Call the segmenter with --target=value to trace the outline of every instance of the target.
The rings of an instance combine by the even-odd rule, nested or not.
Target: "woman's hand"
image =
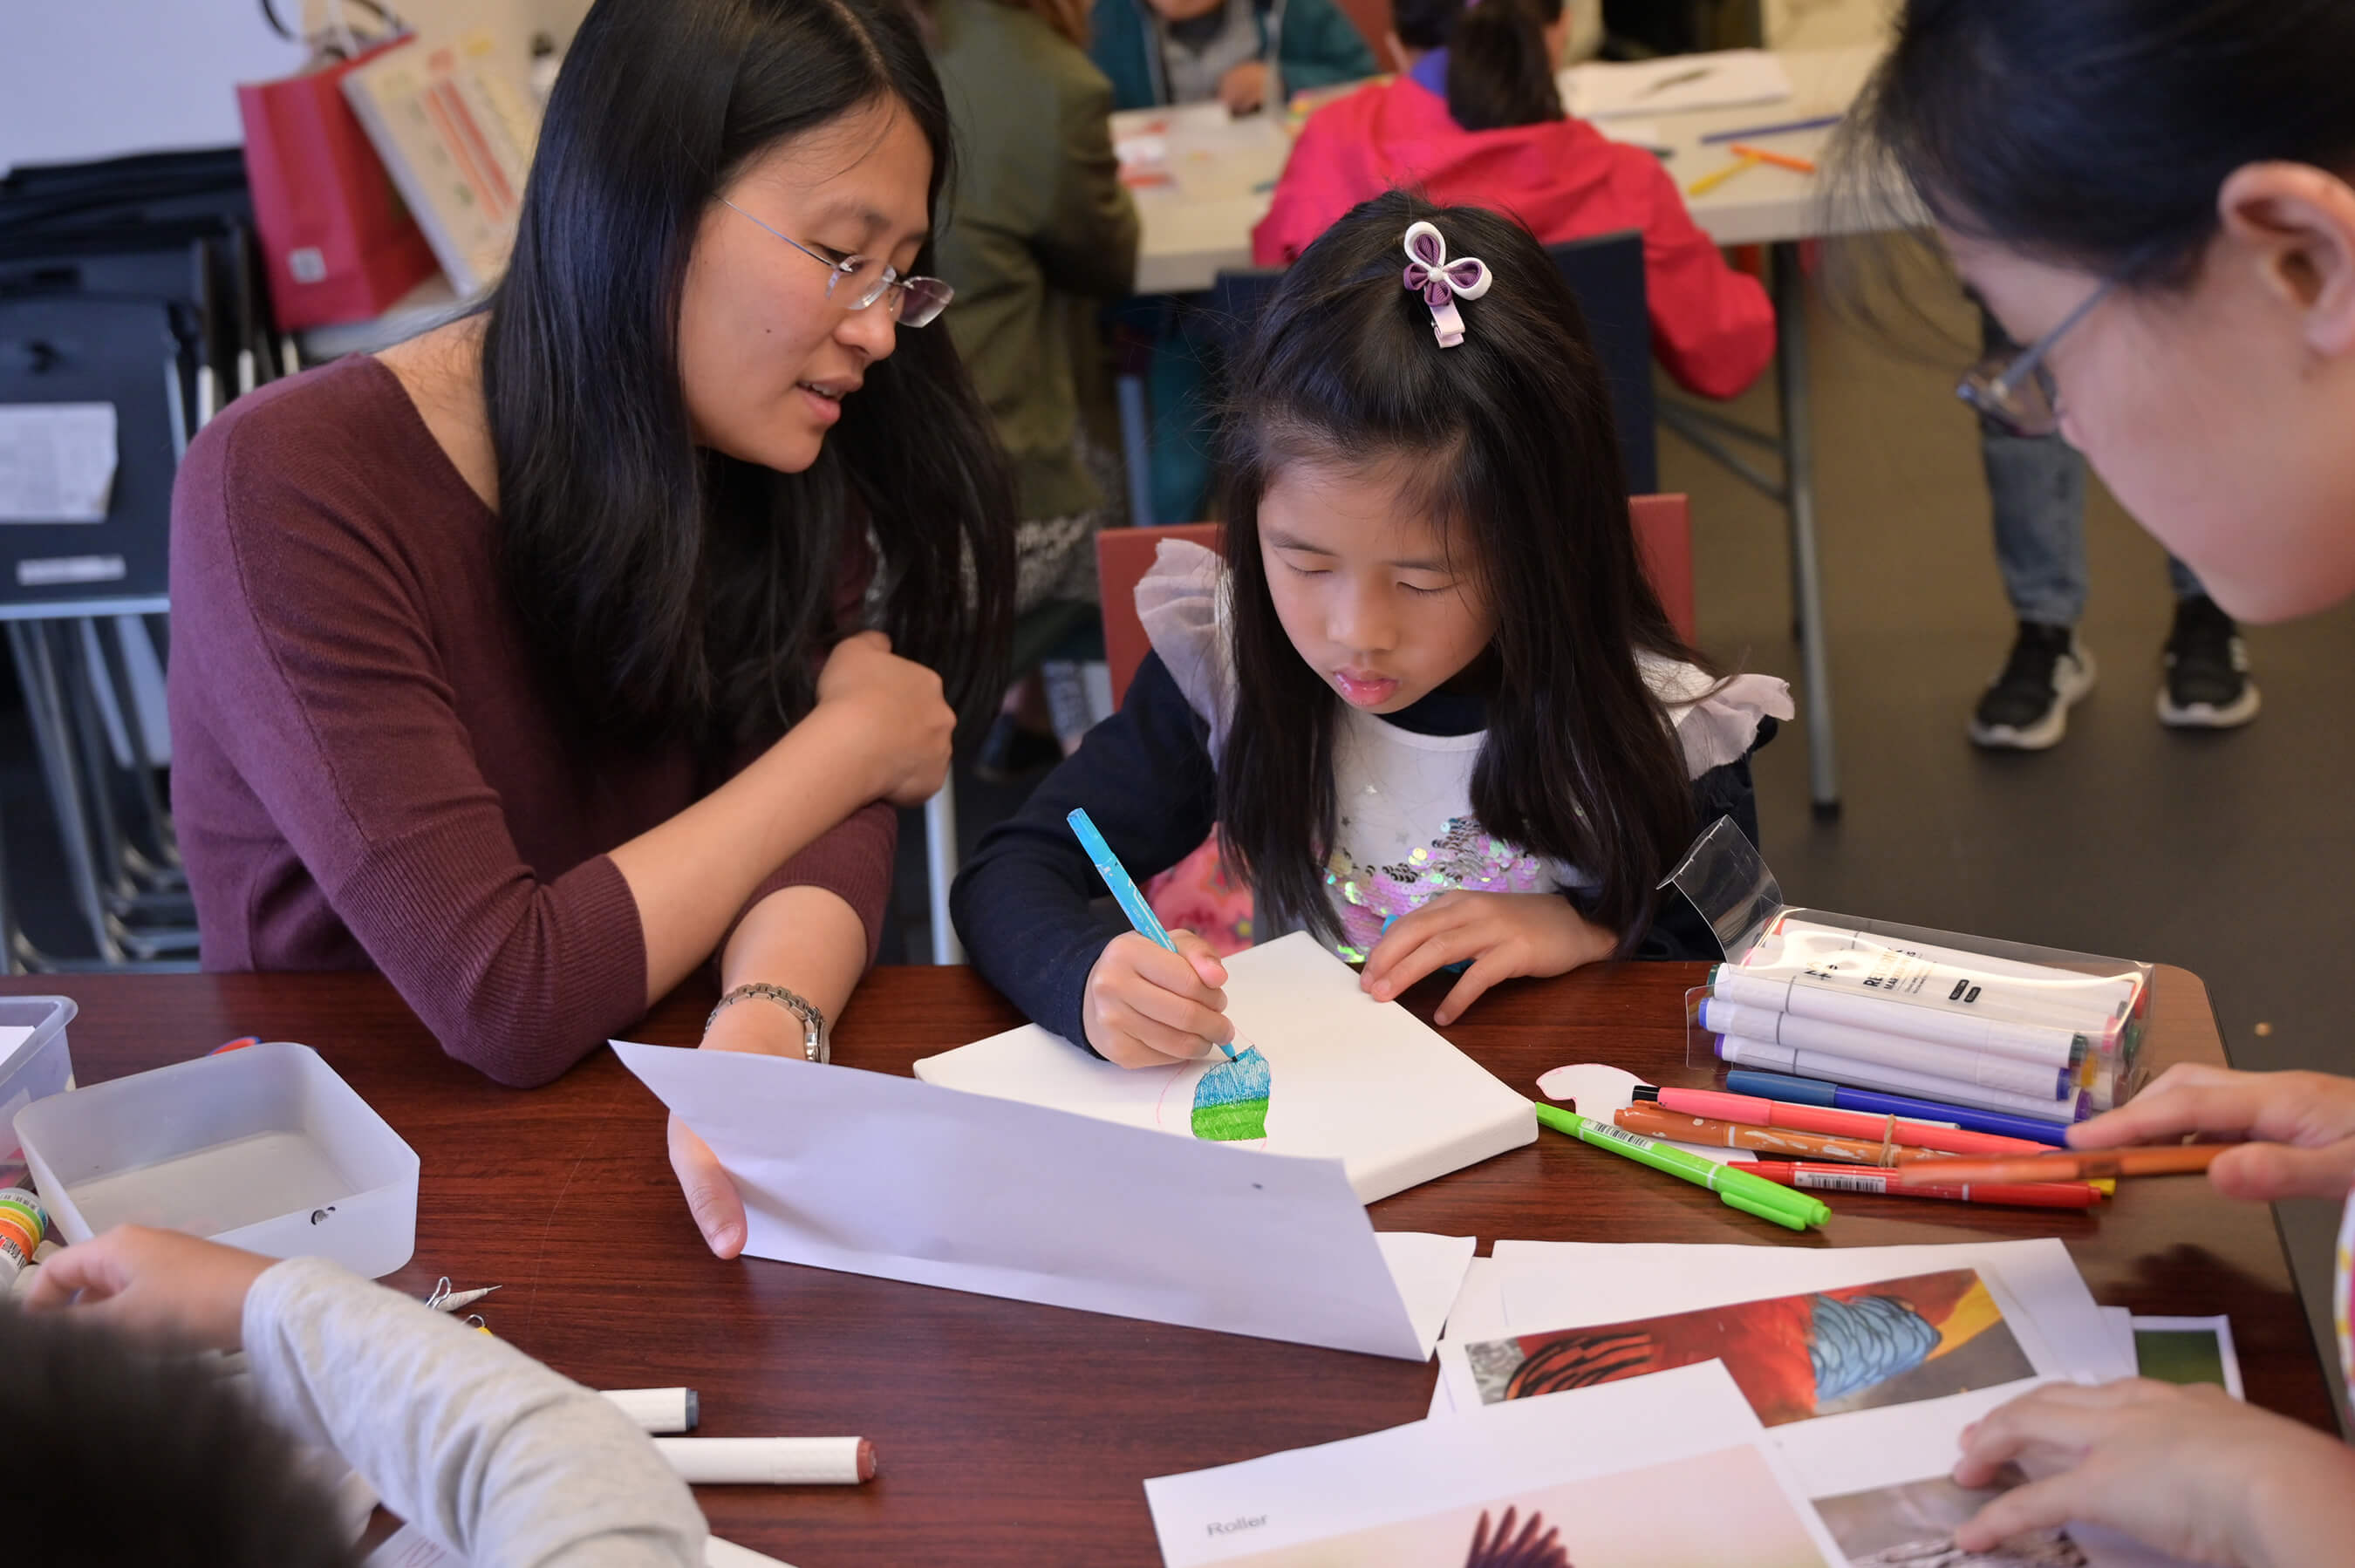
[[[1255,112],[1264,106],[1268,79],[1268,68],[1264,61],[1255,59],[1241,63],[1229,70],[1219,83],[1219,97],[1231,114],[1238,116]]]
[[[243,1307],[254,1280],[278,1261],[174,1232],[126,1225],[57,1253],[40,1269],[25,1303],[29,1310],[70,1309],[133,1334],[197,1348],[229,1351],[241,1348]]]
[[[1589,922],[1561,894],[1508,894],[1458,891],[1444,895],[1392,923],[1371,953],[1361,975],[1361,987],[1379,1000],[1390,1001],[1426,976],[1458,962],[1470,965],[1436,1010],[1433,1020],[1442,1026],[1454,1022],[1491,986],[1508,977],[1557,976],[1607,956],[1617,944],[1612,933]]]
[[[833,647],[819,676],[816,688],[820,710],[832,707],[856,719],[849,731],[868,757],[873,796],[900,806],[919,805],[940,789],[949,769],[956,715],[944,698],[941,677],[932,668],[892,655],[888,635],[868,630],[848,637]]]
[[[1205,1056],[1233,1037],[1233,1028],[1224,1016],[1226,971],[1215,953],[1198,934],[1182,930],[1171,933],[1179,950],[1173,954],[1143,935],[1124,933],[1108,944],[1090,972],[1083,992],[1082,1019],[1088,1042],[1106,1060],[1129,1068],[1161,1066]]]
[[[2023,1531],[2076,1521],[2107,1526],[2191,1563],[2263,1568],[2339,1561],[2355,1534],[2355,1454],[2334,1438],[2284,1417],[2248,1406],[2212,1386],[2185,1387],[2137,1379],[2094,1387],[2051,1383],[1999,1408],[1966,1430],[1954,1479],[1964,1487],[1987,1486],[2009,1461],[2066,1467],[1999,1495],[1955,1533],[1964,1551],[1981,1552]]]
[[[2259,1202],[2294,1197],[2344,1198],[2355,1181],[2355,1080],[2311,1072],[2253,1072],[2181,1062],[2167,1070],[2122,1107],[2076,1125],[2068,1135],[2072,1147],[2098,1148],[2175,1141],[2187,1133],[2256,1141],[2221,1155],[2209,1168],[2209,1180],[2227,1197]]]
[[[740,1255],[747,1239],[747,1225],[742,1200],[731,1179],[705,1142],[674,1114],[667,1120],[668,1157],[690,1211],[705,1241],[718,1257],[733,1258]],[[765,999],[745,998],[719,1011],[699,1044],[705,1049],[801,1057],[805,1050],[805,1027],[797,1015]]]

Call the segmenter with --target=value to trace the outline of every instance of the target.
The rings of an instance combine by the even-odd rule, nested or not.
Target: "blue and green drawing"
[[[1219,1061],[1196,1084],[1191,1116],[1192,1132],[1196,1138],[1220,1141],[1257,1140],[1265,1138],[1271,1082],[1270,1067],[1256,1047],[1244,1049],[1232,1059]]]

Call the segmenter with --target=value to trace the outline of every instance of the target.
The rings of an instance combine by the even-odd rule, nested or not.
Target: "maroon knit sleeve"
[[[616,866],[602,854],[545,881],[520,858],[496,793],[485,781],[431,639],[415,567],[359,519],[399,507],[414,487],[391,464],[311,420],[224,419],[194,443],[176,490],[173,541],[174,684],[201,683],[208,733],[362,948],[451,1054],[502,1083],[521,1087],[549,1081],[645,1012],[645,956],[637,908]]]

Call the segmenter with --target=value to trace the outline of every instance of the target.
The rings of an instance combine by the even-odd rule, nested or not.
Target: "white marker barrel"
[[[1712,993],[1728,1002],[1946,1045],[1995,1052],[2058,1067],[2072,1063],[2081,1048],[2079,1033],[2064,1027],[2015,1023],[1891,995],[1842,976],[1827,976],[1718,965],[1710,975]]]
[[[1702,1004],[1701,1025],[1708,1031],[1832,1053],[1851,1059],[1963,1081],[1981,1087],[2059,1099],[2069,1091],[2069,1069],[1965,1048],[1928,1042],[1711,998]]]
[[[1745,955],[1741,967],[1754,973],[1806,977],[1978,1018],[2073,1030],[2100,1042],[2120,1030],[2123,1010],[2111,982],[2055,970],[2049,980],[2029,980],[1966,965],[1940,963],[1897,947],[1846,943],[1840,937],[1820,943],[1801,933],[1765,936]]]
[[[2145,983],[2139,972],[2096,976],[2058,966],[2014,960],[1785,915],[1770,929],[1769,935],[1791,936],[1827,949],[1854,947],[1881,948],[1915,956],[1936,965],[2063,988],[2073,997],[2104,1009],[2105,1017],[2125,1018],[2131,1014]]]
[[[872,1477],[877,1468],[872,1443],[861,1437],[791,1438],[787,1437],[719,1438],[655,1437],[655,1445],[683,1479],[693,1485],[855,1485]]]
[[[657,1435],[672,1435],[693,1431],[699,1419],[699,1402],[697,1391],[686,1388],[667,1388],[603,1391],[602,1397],[622,1408],[643,1431]]]
[[[1948,1104],[1990,1110],[2059,1124],[2075,1121],[2080,1096],[2055,1101],[1978,1087],[1957,1081],[1735,1036],[1721,1036],[1717,1051],[1721,1060],[1737,1065],[1786,1073]]]

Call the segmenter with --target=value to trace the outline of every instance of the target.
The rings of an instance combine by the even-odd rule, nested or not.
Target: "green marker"
[[[1798,1232],[1822,1223],[1831,1216],[1828,1206],[1799,1192],[1703,1157],[1546,1103],[1532,1103],[1538,1119],[1557,1131],[1717,1192],[1726,1205]]]

